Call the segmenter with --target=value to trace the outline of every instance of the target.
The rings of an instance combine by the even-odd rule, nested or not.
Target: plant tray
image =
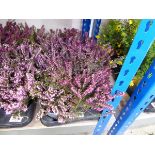
[[[84,114],[80,117],[78,117],[72,120],[65,123],[59,123],[57,119],[48,115],[43,116],[41,119],[40,118],[42,124],[48,127],[60,125],[67,124],[75,122],[84,121],[94,120],[98,120],[100,116],[100,113],[94,110],[88,110],[87,112],[83,113]]]
[[[29,124],[32,120],[33,119],[36,107],[36,103],[33,102],[29,104],[28,109],[26,112],[22,112],[20,116],[21,117],[14,117],[10,114],[11,115],[6,115],[6,114],[4,110],[5,109],[0,109],[0,128],[10,128],[23,127]]]

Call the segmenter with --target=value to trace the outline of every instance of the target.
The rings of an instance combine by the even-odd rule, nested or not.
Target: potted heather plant
[[[1,53],[0,58],[1,62],[0,67],[0,116],[1,114],[0,121],[0,127],[19,127],[27,125],[31,120],[32,120],[35,108],[35,103],[33,103],[29,92],[30,92],[31,88],[32,87],[35,80],[34,78],[35,70],[35,69],[32,64],[33,62],[33,51],[39,52],[36,48],[35,51],[30,45],[24,44],[22,44],[19,46],[1,45],[0,48]]]
[[[4,27],[0,24],[0,62],[1,60],[0,67],[0,128],[7,127],[21,127],[26,125],[31,122],[34,114],[35,108],[35,104],[31,97],[30,93],[29,93],[32,86],[35,81],[34,77],[36,70],[34,66],[34,60],[36,55],[39,54],[40,48],[30,44],[32,43],[31,39],[33,35],[34,29],[28,27],[25,23],[25,27],[21,24],[19,25],[12,21],[8,21]]]
[[[111,60],[112,50],[110,46],[106,47],[101,47],[97,45],[93,39],[86,37],[84,41],[81,38],[81,32],[75,29],[66,29],[63,31],[59,30],[55,31],[52,31],[44,41],[43,46],[44,52],[42,53],[41,62],[44,62],[44,67],[39,67],[40,69],[38,73],[36,82],[33,88],[31,93],[33,96],[38,98],[40,105],[41,109],[38,115],[44,125],[48,126],[65,123],[72,121],[91,119],[95,119],[99,117],[101,111],[105,108],[111,109],[112,111],[112,106],[106,103],[114,97],[110,96],[112,83],[110,82],[111,70],[109,64],[110,58]]]

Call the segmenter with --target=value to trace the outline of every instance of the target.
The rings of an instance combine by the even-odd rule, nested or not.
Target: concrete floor
[[[80,122],[58,126],[50,127],[46,127],[40,124],[42,123],[38,122],[35,125],[33,121],[29,126],[21,128],[11,129],[0,129],[0,135],[88,135],[92,134],[93,129],[94,129],[97,122],[98,121],[86,121],[84,122]],[[33,124],[36,126],[31,126]]]
[[[59,126],[50,127],[46,127],[41,124],[41,122],[34,119],[28,126],[21,128],[4,129],[0,129],[0,135],[91,135],[96,125],[97,121],[85,121],[68,124]],[[150,114],[142,113],[135,121],[130,127],[124,134],[127,135],[155,135],[155,113]],[[116,118],[112,117],[104,134],[106,134],[109,129],[115,120],[115,119]]]
[[[125,135],[155,135],[155,125],[150,125],[152,126],[148,126],[139,128],[126,131]]]

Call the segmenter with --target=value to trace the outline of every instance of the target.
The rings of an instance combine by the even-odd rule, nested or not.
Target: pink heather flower
[[[87,84],[91,81],[91,77],[85,77],[83,85],[85,86]]]
[[[81,80],[80,76],[76,76],[78,77],[75,77],[75,81],[78,87],[81,88],[81,84],[80,80]]]
[[[90,85],[85,91],[82,95],[83,97],[93,92],[94,88],[94,85]]]
[[[69,84],[70,82],[70,80],[60,80],[60,84],[63,86],[65,86]]]
[[[72,85],[71,89],[73,93],[75,93],[76,96],[80,99],[82,99],[82,94],[81,96],[80,92],[76,91],[74,87]]]
[[[18,102],[14,102],[11,106],[11,108],[16,109],[16,108],[20,108],[21,104]]]
[[[0,84],[3,84],[5,82],[6,78],[0,76]]]
[[[24,106],[23,104],[22,109],[25,113],[26,112],[28,108],[25,104]]]
[[[93,103],[95,100],[95,98],[90,98],[85,101],[89,104],[93,104]]]
[[[55,114],[59,114],[59,110],[58,110],[57,106],[52,106],[52,110]]]
[[[94,109],[100,112],[101,111],[105,108],[98,108],[94,107],[93,109]]]
[[[34,84],[35,78],[34,80],[34,76],[30,73],[26,73],[27,81],[28,81],[27,84],[27,88],[30,92],[30,90]]]
[[[66,71],[67,71],[70,78],[72,75],[72,62],[65,62]]]
[[[8,109],[5,110],[6,114],[6,115],[10,115],[12,112],[12,110]]]
[[[65,121],[63,117],[61,116],[59,117],[58,118],[58,122],[61,123],[65,123]]]

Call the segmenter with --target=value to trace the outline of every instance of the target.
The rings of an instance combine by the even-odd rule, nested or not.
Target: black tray
[[[84,113],[84,117],[79,117],[65,123],[60,123],[57,121],[58,120],[52,117],[47,115],[43,116],[40,120],[43,125],[47,126],[47,127],[60,125],[67,124],[75,122],[77,122],[89,120],[98,120],[100,116],[100,113],[94,110],[88,110],[88,111]]]
[[[6,115],[5,111],[3,110],[5,109],[0,109],[0,128],[10,128],[23,127],[29,124],[32,120],[33,119],[36,107],[36,103],[35,102],[31,102],[28,107],[28,110],[26,112],[22,112],[21,115],[22,119],[21,117],[21,121],[20,119],[19,122],[15,120],[11,120],[12,115],[10,114],[11,115]]]

